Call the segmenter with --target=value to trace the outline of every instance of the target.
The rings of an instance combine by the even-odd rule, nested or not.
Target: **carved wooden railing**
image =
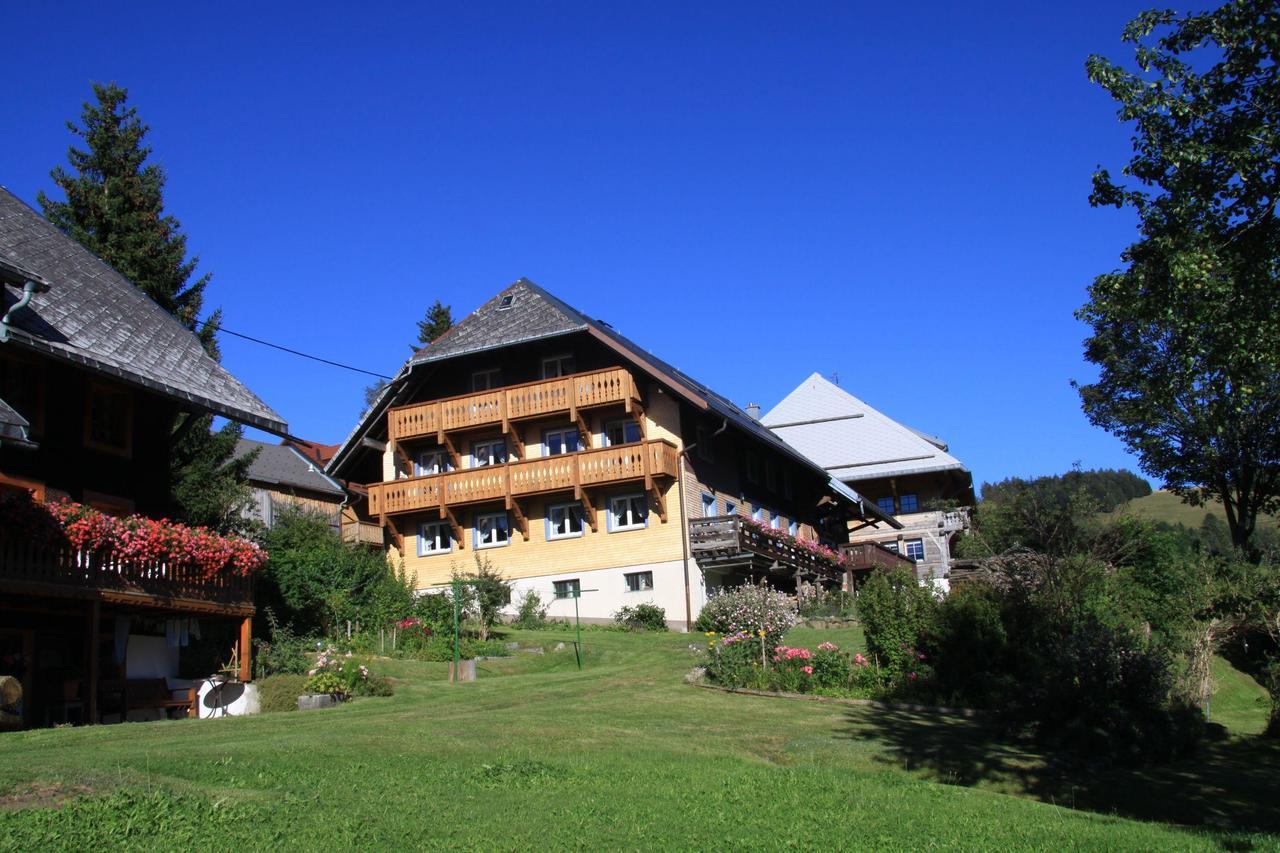
[[[39,546],[24,537],[0,536],[0,584],[11,582],[38,589],[43,586],[68,587],[89,591],[102,590],[144,594],[159,599],[182,599],[240,606],[253,606],[254,578],[224,570],[207,577],[197,566],[157,560],[140,561],[116,559],[109,553],[89,553],[72,549]]]
[[[392,440],[404,440],[447,432],[502,424],[512,421],[552,415],[611,404],[640,402],[633,375],[623,367],[600,370],[393,408],[387,412],[389,435]]]
[[[889,570],[897,568],[915,569],[915,562],[893,550],[877,543],[869,542],[842,544],[839,549],[845,558],[847,567],[856,571],[879,568]]]
[[[384,542],[383,528],[380,524],[360,521],[350,521],[344,520],[342,526],[342,537],[344,541],[353,543],[382,546]]]
[[[677,473],[677,452],[674,445],[664,440],[652,440],[547,457],[372,484],[368,486],[368,511],[375,516],[449,507],[570,490],[579,487],[599,486],[658,477],[674,477]]]
[[[690,547],[695,559],[701,557],[723,560],[758,558],[765,562],[778,563],[784,572],[805,571],[829,576],[844,571],[839,560],[803,547],[790,536],[773,535],[750,524],[739,515],[693,519],[689,521]]]

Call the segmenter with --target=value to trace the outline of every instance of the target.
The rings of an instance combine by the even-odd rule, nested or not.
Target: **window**
[[[777,468],[776,463],[772,460],[766,460],[765,467],[766,488],[770,491],[777,492]]]
[[[419,557],[451,552],[454,548],[448,523],[443,521],[436,522],[424,522],[419,525],[417,549],[417,553]]]
[[[923,539],[913,539],[905,541],[905,551],[908,558],[917,562],[923,561],[925,557]]]
[[[749,482],[754,483],[758,483],[760,478],[760,471],[759,458],[754,451],[748,451],[746,455],[746,477]]]
[[[904,494],[899,497],[900,512],[905,513],[910,513],[917,512],[919,507],[918,502],[917,495],[913,494]]]
[[[89,389],[87,417],[85,428],[85,445],[91,448],[126,455],[131,454],[132,436],[132,398],[128,391],[104,385],[93,384]]]
[[[788,530],[789,533],[793,538],[798,536],[798,524],[796,520],[792,520],[789,525]]]
[[[627,592],[636,592],[651,591],[653,588],[653,575],[651,571],[627,573],[624,576]]]
[[[758,505],[753,505],[751,518],[755,521],[760,522],[763,520],[764,513],[763,508]]]
[[[440,448],[419,451],[415,459],[415,476],[424,476],[444,473],[450,470],[450,462],[447,452]]]
[[[882,545],[882,546],[895,553],[898,553],[899,549],[899,544],[897,540],[893,540],[888,542],[878,543]]]
[[[515,293],[508,293],[502,297],[496,310],[507,310],[514,304],[515,298]]]
[[[714,458],[713,437],[711,429],[703,425],[699,425],[696,431],[697,453],[700,459],[709,462],[714,462]]]
[[[701,497],[702,505],[702,511],[703,517],[714,517],[716,514],[716,500],[713,494],[703,493]]]
[[[725,503],[725,516],[732,516],[736,514],[737,510],[736,503],[726,500]]]
[[[475,442],[472,447],[472,468],[505,463],[507,459],[507,451],[504,439]]]
[[[544,455],[550,456],[574,452],[580,450],[580,434],[576,427],[544,431]]]
[[[575,538],[583,536],[584,509],[583,504],[575,503],[548,505],[546,523],[546,536],[548,540]]]
[[[475,524],[475,548],[482,548],[506,546],[510,542],[509,522],[506,512],[477,514]]]
[[[581,591],[579,579],[571,579],[569,580],[557,581],[553,582],[555,598],[559,599],[578,598]]]
[[[643,528],[647,526],[648,510],[648,502],[646,496],[641,494],[634,494],[611,497],[609,501],[609,531],[614,532]]]
[[[892,496],[888,496],[884,497],[876,498],[876,505],[882,512],[888,515],[894,515],[894,500]]]
[[[542,379],[548,379],[571,375],[575,369],[574,357],[570,355],[559,355],[542,359]]]
[[[771,527],[774,529],[781,529],[786,526],[786,522],[784,518],[776,514],[772,514],[771,521]]]
[[[501,383],[501,371],[497,368],[492,368],[473,372],[472,376],[471,389],[474,392],[489,390],[499,387]]]
[[[638,442],[641,440],[640,425],[634,420],[618,420],[605,423],[604,429],[605,447]]]

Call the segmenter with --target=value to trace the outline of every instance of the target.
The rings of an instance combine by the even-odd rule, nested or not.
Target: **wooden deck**
[[[639,481],[648,489],[653,478],[677,476],[677,449],[666,440],[651,440],[541,458],[372,484],[368,485],[368,506],[371,516],[389,515],[434,509],[443,510],[461,506],[551,493],[572,491],[579,495],[582,488],[604,486]]]
[[[914,561],[878,543],[863,542],[840,545],[840,550],[846,559],[846,567],[853,571],[870,571],[876,569],[890,570],[902,568],[914,571],[917,565]]]
[[[91,554],[70,549],[45,549],[15,538],[1,538],[0,543],[0,590],[12,594],[77,598],[197,613],[252,616],[253,609],[254,578],[223,572],[208,578],[195,566],[169,564],[162,561],[127,561],[115,559],[109,554]]]
[[[570,420],[575,420],[577,411],[608,405],[623,404],[629,412],[640,399],[634,378],[628,369],[617,367],[475,393],[392,408],[388,412],[389,437],[394,441],[437,436],[449,432],[501,425],[505,432],[511,422],[567,413]]]
[[[844,569],[835,561],[754,528],[738,515],[691,519],[689,523],[691,553],[698,562],[709,567],[735,568],[793,576],[817,576],[832,580],[841,579]]]

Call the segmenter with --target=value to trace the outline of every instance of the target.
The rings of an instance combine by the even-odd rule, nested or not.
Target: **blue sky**
[[[170,4],[5,4],[0,28],[25,35],[6,44],[5,112],[11,128],[0,151],[0,183],[31,203],[72,140],[64,121],[77,117],[93,80],[119,82],[152,129],[149,140],[168,175],[167,202],[213,280],[207,304],[224,308],[227,328],[388,374],[409,355],[416,321],[437,297],[463,316],[509,282],[525,275],[741,403],[774,404],[811,372],[838,373],[841,386],[904,423],[946,438],[980,481],[1090,467],[1137,466],[1116,439],[1088,425],[1068,381],[1095,375],[1080,354],[1086,328],[1072,318],[1093,275],[1113,269],[1134,232],[1130,215],[1088,208],[1089,178],[1097,163],[1117,170],[1127,159],[1129,134],[1107,96],[1084,77],[1088,53],[1127,58],[1118,33],[1144,3],[1109,0],[1064,6],[1038,3],[838,4],[211,4],[176,14]],[[306,438],[339,442],[355,424],[367,379],[223,336],[224,362]]]

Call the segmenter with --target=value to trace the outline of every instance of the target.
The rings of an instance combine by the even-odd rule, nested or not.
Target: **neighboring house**
[[[169,476],[170,448],[175,436],[213,414],[283,435],[288,428],[279,416],[207,354],[196,337],[118,273],[10,193],[0,187],[0,447],[0,491],[29,493],[44,501],[68,498],[120,516],[135,513],[158,517],[170,512]],[[182,642],[172,640],[180,624],[184,638],[198,619],[205,641],[227,639],[219,653],[225,662],[239,645],[242,677],[249,678],[248,638],[254,609],[252,578],[205,577],[163,564],[103,563],[97,555],[39,549],[33,543],[6,541],[0,533],[0,674],[15,674],[24,682],[27,724],[70,718],[96,722],[111,715],[135,717],[128,708],[172,698],[163,679],[176,674]]]
[[[760,421],[786,442],[899,521],[903,529],[890,531],[853,527],[850,541],[879,543],[916,562],[919,578],[947,589],[955,537],[968,528],[969,510],[975,503],[972,475],[966,467],[948,451],[947,443],[896,422],[815,372],[765,415]]]
[[[319,462],[306,456],[295,443],[269,444],[243,438],[237,445],[235,456],[241,459],[256,450],[257,454],[248,467],[247,478],[252,487],[254,504],[244,515],[272,528],[278,512],[287,506],[300,508],[324,517],[336,534],[341,529],[342,513],[348,494],[338,482],[324,473]]]
[[[625,338],[605,322],[589,318],[524,278],[505,289],[408,361],[364,416],[327,468],[336,479],[365,483],[364,520],[385,526],[389,548],[423,592],[443,587],[456,571],[474,571],[476,553],[513,581],[517,598],[529,589],[552,602],[552,616],[572,616],[578,594],[582,617],[605,622],[623,605],[652,602],[665,609],[670,624],[684,628],[696,617],[710,590],[765,576],[778,586],[792,589],[797,580],[845,581],[845,569],[815,546],[846,542],[848,522],[884,521],[882,514],[724,398]]]

